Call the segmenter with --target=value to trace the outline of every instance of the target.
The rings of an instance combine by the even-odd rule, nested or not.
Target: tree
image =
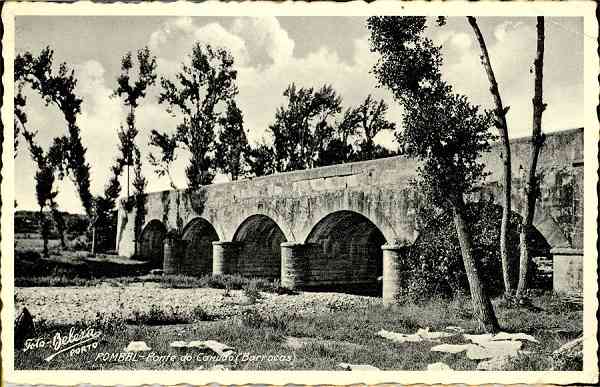
[[[147,186],[147,179],[141,174],[142,160],[139,149],[135,147],[134,158],[134,175],[133,184],[135,192],[134,201],[135,199],[136,213],[134,221],[134,234],[137,242],[141,235],[146,213],[146,195],[144,194]],[[136,242],[136,254],[137,252],[137,244]],[[178,204],[178,212],[179,210],[179,202]]]
[[[177,190],[178,188],[175,183],[172,175],[171,168],[177,157],[176,153],[177,147],[177,141],[175,137],[164,133],[161,133],[156,130],[151,130],[151,137],[149,145],[152,145],[160,149],[160,156],[157,156],[152,153],[148,156],[150,164],[155,168],[155,174],[159,177],[168,177],[170,186],[173,190]]]
[[[490,85],[490,91],[493,97],[495,105],[494,116],[495,114],[494,122],[499,131],[503,147],[500,157],[503,163],[503,183],[504,193],[502,205],[503,209],[500,238],[500,253],[503,272],[503,277],[505,293],[510,295],[514,288],[511,277],[511,262],[508,253],[508,227],[511,210],[512,175],[511,166],[511,154],[506,117],[509,107],[503,106],[496,79],[493,71],[485,41],[476,21],[476,18],[469,16],[467,19],[473,30],[482,52],[481,61],[486,72]]]
[[[124,104],[129,110],[126,120],[126,128],[121,127],[118,134],[119,138],[119,155],[112,170],[113,174],[105,190],[105,198],[100,203],[104,208],[100,215],[105,229],[109,226],[104,223],[110,220],[110,215],[116,203],[120,190],[119,177],[126,166],[126,172],[127,196],[128,202],[130,197],[129,187],[130,183],[130,167],[134,167],[134,179],[133,183],[135,194],[133,201],[137,208],[136,215],[135,239],[139,237],[144,214],[143,203],[143,196],[148,182],[142,174],[142,164],[140,151],[135,141],[139,131],[136,125],[135,111],[139,104],[139,100],[145,97],[147,89],[155,84],[157,78],[156,69],[156,56],[152,55],[147,46],[137,51],[137,78],[132,80],[132,70],[134,65],[131,52],[126,52],[121,61],[121,73],[117,79],[117,86],[112,96],[122,98]]]
[[[340,121],[335,123],[335,129],[332,134],[332,138],[328,140],[319,156],[317,164],[320,166],[332,165],[356,160],[357,156],[356,152],[350,142],[350,138],[357,135],[360,123],[360,118],[359,109],[350,107],[346,109]]]
[[[371,33],[370,41],[372,50],[381,54],[373,70],[381,85],[389,88],[403,108],[403,132],[395,132],[399,143],[405,145],[410,155],[419,160],[419,187],[434,205],[448,209],[452,212],[469,286],[474,312],[483,328],[490,332],[499,331],[499,326],[492,305],[479,275],[473,255],[470,227],[465,220],[465,206],[464,195],[472,191],[485,177],[484,166],[479,160],[480,153],[491,150],[490,142],[493,136],[488,130],[491,123],[491,115],[470,104],[466,97],[453,92],[451,87],[442,80],[440,69],[442,62],[440,47],[434,45],[431,40],[423,36],[426,21],[425,17],[370,17],[366,23]]]
[[[118,86],[113,92],[113,96],[122,98],[125,105],[129,107],[129,112],[126,121],[126,129],[121,128],[119,132],[120,145],[119,146],[120,156],[117,161],[125,164],[127,172],[127,196],[129,199],[129,171],[131,166],[135,166],[134,157],[137,147],[135,139],[139,131],[135,125],[135,110],[139,105],[138,100],[144,98],[149,87],[155,84],[157,78],[156,69],[156,56],[152,55],[148,47],[145,47],[137,51],[137,60],[138,64],[137,73],[137,79],[133,80],[131,72],[133,68],[132,52],[127,52],[121,62],[121,73],[117,80]],[[141,168],[136,174],[141,176]]]
[[[63,214],[59,209],[55,199],[59,191],[53,189],[56,172],[61,180],[67,175],[72,175],[84,207],[89,216],[92,210],[92,198],[89,188],[89,166],[85,161],[85,149],[82,145],[79,130],[76,124],[76,118],[80,111],[81,100],[73,93],[77,82],[73,71],[68,69],[66,63],[62,63],[57,74],[53,74],[52,65],[53,51],[47,46],[36,58],[29,52],[17,55],[14,64],[14,72],[17,91],[15,98],[15,150],[18,145],[18,136],[21,131],[29,146],[31,155],[38,168],[35,179],[36,183],[36,194],[40,208],[40,223],[44,240],[44,254],[48,255],[47,242],[50,224],[42,212],[47,205],[51,212],[57,227],[62,247],[66,247],[64,235],[65,225]],[[47,106],[53,103],[60,109],[67,122],[68,135],[54,138],[53,142],[46,153],[35,141],[36,132],[26,129],[27,116],[24,110],[26,103],[26,98],[23,94],[23,88],[25,84],[29,84],[33,90],[38,92],[44,100]]]
[[[56,167],[59,172],[61,178],[66,175],[71,176],[75,183],[83,206],[89,217],[93,211],[93,199],[90,189],[90,165],[85,161],[86,148],[82,145],[79,128],[76,121],[78,116],[81,112],[82,99],[78,98],[74,92],[77,82],[74,71],[69,69],[66,63],[61,63],[58,72],[54,74],[52,69],[53,51],[47,47],[41,51],[38,57],[34,57],[29,51],[18,55],[15,59],[15,82],[23,81],[29,83],[33,90],[39,92],[47,105],[52,103],[60,109],[66,121],[68,136],[63,136],[60,140],[62,156],[61,161]]]
[[[363,103],[357,108],[356,112],[360,129],[359,131],[362,138],[359,144],[360,150],[357,155],[357,160],[370,160],[376,157],[376,146],[373,140],[378,133],[384,130],[395,130],[394,123],[387,121],[385,117],[388,107],[383,99],[377,101],[369,94]]]
[[[276,170],[283,172],[311,168],[318,166],[319,155],[323,152],[329,142],[333,137],[334,130],[330,121],[335,115],[341,111],[341,99],[330,85],[325,85],[316,91],[312,88],[298,88],[293,83],[282,93],[287,99],[287,106],[281,106],[277,109],[274,123],[268,127],[273,136],[276,164]]]
[[[229,51],[222,48],[214,48],[209,45],[204,46],[196,42],[188,63],[182,64],[182,69],[177,75],[178,85],[165,78],[161,78],[162,91],[158,102],[168,104],[167,111],[175,117],[175,110],[179,111],[184,117],[177,127],[175,134],[171,136],[154,130],[151,139],[151,145],[156,146],[163,152],[170,152],[172,149],[162,149],[161,145],[174,143],[176,147],[187,150],[191,156],[186,171],[188,187],[193,190],[197,189],[202,185],[210,184],[214,177],[214,158],[210,153],[214,151],[215,143],[215,129],[219,116],[216,106],[233,98],[238,92],[235,83],[237,72],[234,68],[234,60]]]
[[[520,232],[520,249],[519,280],[517,290],[517,295],[521,297],[527,288],[528,276],[528,268],[530,259],[529,254],[529,243],[532,234],[536,200],[540,194],[539,177],[536,173],[538,159],[541,148],[545,142],[545,137],[541,129],[542,115],[547,106],[543,101],[543,70],[545,29],[544,26],[544,17],[541,16],[537,18],[536,28],[537,34],[537,43],[536,56],[534,62],[535,73],[533,105],[533,118],[531,140],[531,152],[529,162],[529,167],[527,181],[525,186],[526,204],[523,217],[523,223]]]
[[[250,173],[257,177],[268,175],[275,173],[275,166],[274,151],[272,147],[268,145],[263,140],[254,147],[250,146],[248,151],[245,155],[245,161],[249,168]]]
[[[31,156],[38,168],[35,177],[35,185],[36,197],[39,208],[38,216],[41,229],[41,234],[43,241],[43,256],[48,258],[49,254],[48,243],[50,228],[50,224],[49,220],[44,213],[45,206],[55,207],[55,199],[59,192],[53,189],[55,181],[55,168],[48,155],[55,152],[51,150],[46,154],[40,146],[35,141],[36,132],[25,130],[22,133],[29,146]]]
[[[237,180],[243,173],[243,164],[244,156],[247,151],[248,145],[246,134],[244,130],[243,115],[234,100],[227,104],[226,114],[220,118],[219,123],[222,128],[219,135],[219,141],[216,145],[216,165],[225,173],[230,175],[232,181]]]
[[[24,83],[23,81],[19,81],[16,88],[17,92],[15,93],[14,100],[14,158],[16,158],[18,153],[19,138],[20,133],[23,131],[25,126],[27,122],[27,116],[24,110],[26,103],[26,97],[22,93]]]

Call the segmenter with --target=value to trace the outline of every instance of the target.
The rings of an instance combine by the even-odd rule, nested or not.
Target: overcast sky
[[[65,60],[75,68],[78,80],[77,93],[83,98],[82,113],[78,120],[91,169],[91,187],[94,194],[101,194],[117,150],[117,131],[126,114],[121,102],[109,96],[115,87],[122,55],[147,45],[158,58],[158,75],[172,78],[196,41],[227,47],[233,53],[238,71],[239,105],[243,112],[251,143],[268,136],[266,129],[272,121],[276,108],[284,102],[283,91],[291,81],[302,87],[317,87],[328,82],[342,96],[344,107],[357,105],[370,93],[387,101],[390,106],[388,119],[400,122],[400,109],[387,90],[379,88],[370,70],[378,56],[370,52],[365,17],[280,17],[258,18],[236,17],[94,17],[18,16],[16,20],[16,52],[29,50],[36,54],[48,44],[55,52],[55,65]],[[535,52],[535,18],[481,18],[477,19],[486,40],[504,103],[511,107],[508,117],[510,136],[517,137],[527,135],[531,129],[533,78],[530,70]],[[543,117],[543,130],[550,131],[583,126],[583,24],[581,18],[547,18],[544,81],[544,98],[548,105]],[[443,48],[445,77],[458,91],[467,95],[476,103],[490,107],[492,102],[486,77],[479,60],[479,51],[466,18],[450,18],[445,27],[430,26],[427,33]],[[146,154],[150,129],[174,130],[177,123],[157,101],[158,87],[154,87],[137,111],[137,121],[140,132],[136,141]],[[52,138],[64,134],[66,130],[63,118],[54,107],[45,107],[37,95],[28,91],[28,127],[39,130],[39,141],[47,147]],[[37,209],[34,187],[34,165],[22,138],[16,165],[15,195],[20,209]],[[58,201],[62,209],[71,212],[84,212],[73,185],[68,178],[59,183]],[[168,181],[157,179],[149,165],[145,165],[144,174],[149,180],[148,191],[168,189]],[[185,158],[183,153],[174,168],[176,182],[182,187],[185,183],[184,170]],[[380,144],[393,147],[393,134],[385,132],[376,139]]]

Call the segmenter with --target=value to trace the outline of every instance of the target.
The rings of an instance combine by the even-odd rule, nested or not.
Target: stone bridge
[[[168,273],[202,274],[236,273],[250,277],[262,277],[281,280],[282,285],[297,288],[323,286],[378,287],[378,277],[383,276],[383,297],[390,301],[399,290],[402,259],[408,248],[417,238],[416,215],[419,204],[419,193],[408,183],[416,174],[416,161],[399,156],[371,161],[343,164],[206,186],[197,192],[168,191],[147,194],[140,238],[135,240],[135,210],[128,211],[121,204],[118,217],[117,249],[120,255],[151,261],[155,267],[162,267]],[[569,286],[580,280],[583,233],[583,128],[547,134],[547,139],[541,153],[539,168],[543,175],[542,196],[538,202],[534,224],[545,243],[547,250],[537,255],[555,256],[555,288],[558,275]],[[528,163],[530,149],[528,138],[512,140],[513,178],[513,211],[520,212],[524,206],[520,189]],[[471,201],[486,200],[501,201],[501,165],[498,144],[493,151],[483,156],[490,174],[485,185],[469,197]],[[183,232],[183,243],[166,237],[168,230],[177,229],[178,223]],[[565,268],[562,274],[557,272],[557,264]]]

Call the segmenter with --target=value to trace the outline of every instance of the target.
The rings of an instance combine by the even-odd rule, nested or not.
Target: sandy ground
[[[45,320],[49,322],[69,324],[76,322],[86,322],[95,320],[99,314],[109,317],[114,314],[126,319],[132,317],[135,312],[147,311],[154,305],[167,312],[171,307],[182,312],[188,312],[199,306],[210,315],[225,318],[241,314],[250,309],[272,313],[284,312],[307,315],[336,310],[344,310],[364,307],[382,302],[379,298],[333,293],[302,293],[298,295],[278,295],[270,293],[261,293],[263,298],[255,304],[248,305],[248,301],[241,290],[230,292],[230,297],[224,296],[225,290],[201,288],[197,289],[166,289],[157,287],[152,283],[137,283],[125,287],[107,286],[85,287],[31,287],[15,289],[15,308],[20,311],[25,305],[36,320]]]

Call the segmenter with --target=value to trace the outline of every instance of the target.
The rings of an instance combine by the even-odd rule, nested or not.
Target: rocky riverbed
[[[273,314],[283,312],[287,314],[309,315],[324,312],[365,308],[373,304],[382,303],[380,298],[334,293],[315,293],[305,292],[295,295],[280,295],[262,292],[260,298],[254,302],[248,299],[241,290],[232,290],[228,292],[222,289],[199,288],[193,289],[171,289],[158,287],[156,283],[135,283],[123,287],[111,286],[79,287],[28,287],[15,289],[15,308],[20,311],[25,305],[35,319],[60,324],[70,324],[76,322],[92,322],[99,316],[119,316],[126,320],[132,318],[136,312],[148,312],[153,306],[166,311],[173,309],[179,312],[189,312],[198,307],[202,308],[207,314],[217,319],[222,319],[240,315],[249,310],[263,311]]]

